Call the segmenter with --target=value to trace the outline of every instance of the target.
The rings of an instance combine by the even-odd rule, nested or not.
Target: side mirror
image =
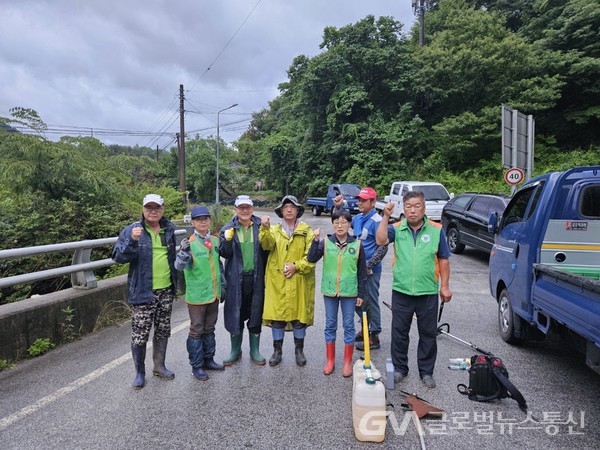
[[[450,193],[449,195],[450,199],[454,198],[454,193]]]
[[[495,234],[498,230],[499,218],[498,213],[497,211],[493,211],[490,215],[488,221],[488,232]]]

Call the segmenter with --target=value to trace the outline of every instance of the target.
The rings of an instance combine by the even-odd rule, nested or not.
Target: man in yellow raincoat
[[[306,328],[314,323],[315,264],[308,262],[307,255],[314,236],[311,227],[298,219],[304,214],[304,209],[295,196],[289,195],[283,198],[281,203],[274,212],[283,219],[282,223],[271,226],[269,216],[262,216],[259,238],[262,249],[269,251],[266,273],[266,282],[263,318],[263,324],[272,327],[274,353],[269,361],[269,366],[277,366],[282,360],[282,348],[285,331],[293,330],[296,362],[298,366],[305,366],[306,360],[303,351]]]

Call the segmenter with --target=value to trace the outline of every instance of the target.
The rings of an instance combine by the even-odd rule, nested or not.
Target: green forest
[[[262,180],[266,196],[274,200],[287,192],[299,196],[322,195],[330,182],[347,182],[373,186],[383,198],[394,180],[442,181],[450,191],[508,192],[501,162],[501,104],[532,115],[536,121],[534,175],[579,165],[600,164],[600,4],[595,0],[439,0],[425,15],[425,46],[419,46],[417,24],[409,29],[393,18],[369,16],[341,28],[328,27],[323,30],[319,53],[315,56],[296,55],[268,108],[256,112],[247,131],[235,143],[220,142],[220,182],[223,199],[252,191],[257,180]],[[140,213],[139,201],[147,191],[158,192],[166,198],[166,217],[179,218],[186,212],[179,188],[177,147],[158,155],[150,148],[107,145],[94,138],[66,137],[54,142],[44,137],[45,123],[35,110],[15,105],[0,132],[0,248],[5,249],[113,236]],[[191,203],[214,201],[215,179],[215,137],[186,136],[186,189]],[[71,259],[68,255],[0,261],[2,277],[26,272]],[[57,289],[61,280],[0,290],[0,303]],[[28,127],[33,133],[9,132],[11,123]],[[110,256],[110,250],[96,253],[98,258]]]

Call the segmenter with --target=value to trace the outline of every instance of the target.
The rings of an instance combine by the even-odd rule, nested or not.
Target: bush
[[[43,354],[50,350],[55,345],[47,338],[38,338],[28,349],[27,351],[30,356],[35,357]]]

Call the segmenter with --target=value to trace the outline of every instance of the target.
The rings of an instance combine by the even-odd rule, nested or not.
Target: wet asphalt
[[[513,382],[528,400],[530,416],[520,411],[514,400],[506,399],[490,403],[474,403],[457,391],[458,383],[468,383],[468,372],[447,369],[448,359],[474,355],[474,350],[445,336],[438,337],[438,361],[434,375],[438,386],[429,390],[420,381],[416,366],[416,323],[411,330],[410,371],[407,379],[386,394],[391,411],[383,444],[358,442],[354,437],[351,408],[352,380],[341,377],[343,345],[341,322],[338,332],[337,365],[333,375],[324,376],[324,310],[319,293],[315,301],[315,325],[308,329],[305,347],[307,366],[295,366],[293,336],[286,333],[282,363],[279,367],[257,366],[249,360],[247,334],[244,339],[242,360],[224,371],[211,373],[208,382],[194,380],[186,355],[187,311],[183,299],[176,302],[172,319],[173,335],[169,343],[167,366],[177,374],[173,381],[163,381],[151,375],[151,361],[147,358],[147,385],[140,391],[132,391],[133,365],[129,355],[130,322],[110,327],[0,372],[0,447],[4,449],[149,449],[242,448],[265,449],[294,448],[421,448],[417,428],[401,405],[405,397],[398,389],[416,393],[447,413],[443,420],[421,420],[426,448],[445,449],[488,447],[511,448],[598,448],[600,437],[600,377],[585,366],[584,359],[568,342],[554,337],[546,341],[515,348],[503,342],[498,335],[496,303],[490,296],[487,284],[487,254],[469,249],[451,258],[453,299],[444,309],[442,321],[449,323],[451,333],[501,357]],[[382,306],[381,349],[372,351],[373,362],[383,370],[390,345],[391,312]],[[385,258],[380,300],[391,301],[391,253]],[[220,316],[217,328],[217,361],[229,354],[229,339]],[[329,233],[331,225],[330,216],[312,217],[308,211],[304,221]],[[263,327],[261,353],[268,359],[273,349],[269,328]],[[317,266],[317,282],[320,281],[321,262]]]

